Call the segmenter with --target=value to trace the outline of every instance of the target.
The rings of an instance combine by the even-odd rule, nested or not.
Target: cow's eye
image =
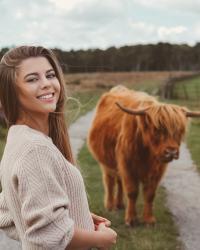
[[[167,133],[166,129],[161,127],[161,128],[156,129],[156,132],[155,133],[159,134],[161,136],[166,136],[167,134]]]

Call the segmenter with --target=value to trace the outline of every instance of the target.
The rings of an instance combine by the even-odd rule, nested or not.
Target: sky
[[[127,45],[144,44],[163,42],[181,44],[186,43],[192,46],[200,41],[200,0],[0,0],[0,8],[1,12],[0,19],[0,48],[22,45],[42,45],[51,48],[59,48],[65,50],[71,50],[95,48],[105,49],[112,46],[119,47]]]

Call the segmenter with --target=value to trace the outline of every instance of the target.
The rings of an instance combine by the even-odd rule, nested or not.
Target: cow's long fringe
[[[157,105],[152,105],[146,112],[147,114],[150,118],[152,123],[154,124],[155,128],[164,128],[170,137],[174,137],[176,135],[181,135],[185,133],[186,123],[187,125],[187,119],[184,113],[179,106],[168,104],[155,104]]]

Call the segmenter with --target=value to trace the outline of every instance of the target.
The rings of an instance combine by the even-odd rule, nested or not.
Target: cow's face
[[[168,163],[174,159],[178,159],[179,157],[179,149],[181,142],[182,139],[185,133],[185,126],[183,126],[177,133],[177,129],[172,130],[169,132],[166,127],[162,126],[156,127],[150,120],[149,118],[146,114],[144,118],[140,117],[141,126],[143,127],[141,132],[142,138],[144,145],[148,147],[150,150],[152,156],[160,162],[164,163]],[[148,122],[145,121],[148,120]]]
[[[180,145],[185,133],[186,129],[187,121],[187,117],[200,117],[200,112],[191,112],[184,108],[178,106],[167,104],[156,103],[143,109],[138,110],[134,110],[124,107],[117,103],[118,106],[125,112],[136,117],[138,134],[139,134],[145,147],[148,147],[150,151],[152,156],[159,161],[163,163],[168,163],[174,159],[178,159],[179,155],[179,149]]]

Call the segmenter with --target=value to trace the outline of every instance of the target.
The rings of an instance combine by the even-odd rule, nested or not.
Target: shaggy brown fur
[[[178,106],[160,103],[153,97],[141,92],[131,91],[121,86],[113,89],[101,97],[98,103],[95,117],[90,130],[88,138],[88,142],[90,150],[101,166],[105,191],[105,207],[110,210],[123,207],[123,190],[126,195],[127,203],[125,217],[126,224],[132,225],[137,221],[136,204],[140,182],[143,186],[144,204],[144,211],[143,216],[144,222],[150,224],[155,223],[155,219],[153,215],[152,208],[154,198],[157,187],[166,169],[167,163],[179,157],[179,147],[185,133],[187,124],[186,109]],[[143,109],[145,114],[137,115],[132,115],[122,111],[116,104],[117,102],[131,110]]]

